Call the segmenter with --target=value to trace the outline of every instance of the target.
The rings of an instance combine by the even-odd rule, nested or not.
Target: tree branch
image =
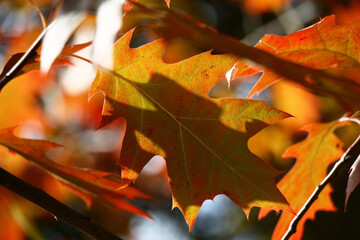
[[[287,232],[283,235],[282,240],[288,240],[296,231],[297,226],[302,217],[304,216],[307,211],[314,202],[318,197],[321,192],[329,182],[333,180],[337,175],[339,170],[343,165],[349,161],[354,160],[360,155],[360,136],[358,136],[358,137],[355,141],[347,150],[343,155],[340,160],[336,163],[332,169],[322,182],[319,184],[303,206],[298,213],[293,219],[289,226]]]
[[[30,47],[21,57],[7,72],[2,74],[3,75],[0,80],[0,91],[2,90],[4,86],[12,80],[22,69],[31,59],[37,55],[36,51],[40,46],[43,38],[48,29],[53,25],[51,24],[46,28],[44,29]]]
[[[51,196],[42,190],[31,185],[1,168],[0,169],[0,185],[30,201],[35,204],[39,206],[53,215],[55,219],[60,220],[69,224],[75,227],[95,239],[104,240],[122,240],[114,234],[107,230],[101,226],[91,221],[91,218],[85,216],[62,203]]]

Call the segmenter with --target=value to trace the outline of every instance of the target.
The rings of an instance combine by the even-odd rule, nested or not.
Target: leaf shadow
[[[190,209],[194,206],[200,207],[203,201],[214,198],[217,194],[225,194],[234,202],[247,211],[253,206],[265,203],[268,207],[278,209],[281,204],[283,209],[288,205],[286,200],[276,187],[274,179],[279,172],[255,155],[251,153],[247,146],[248,139],[270,124],[263,121],[248,117],[246,111],[261,111],[259,104],[265,104],[259,101],[252,107],[253,100],[240,101],[234,98],[222,99],[211,99],[201,95],[201,91],[195,84],[193,88],[186,88],[173,80],[162,75],[155,73],[147,84],[137,84],[128,79],[115,79],[119,81],[125,81],[138,90],[145,109],[105,96],[105,107],[110,106],[110,110],[103,115],[101,127],[119,118],[126,118],[126,129],[120,159],[123,170],[123,176],[134,181],[147,162],[155,155],[160,155],[166,160],[167,168],[175,206],[181,206],[182,210]],[[115,95],[128,94],[121,89]]]

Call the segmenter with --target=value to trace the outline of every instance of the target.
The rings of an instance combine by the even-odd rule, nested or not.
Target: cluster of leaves
[[[303,30],[283,37],[267,35],[253,48],[244,45],[236,40],[218,33],[211,28],[189,17],[169,10],[150,8],[135,2],[125,5],[125,12],[136,10],[160,19],[162,26],[155,25],[157,32],[164,33],[163,38],[136,48],[131,48],[130,44],[134,30],[127,31],[114,45],[114,69],[107,69],[94,63],[97,72],[89,91],[88,99],[95,98],[98,92],[102,92],[105,98],[98,127],[104,128],[119,118],[126,131],[122,140],[120,159],[121,173],[114,173],[115,166],[110,170],[87,169],[56,162],[48,157],[47,152],[60,146],[49,141],[24,139],[14,136],[14,131],[17,127],[3,128],[0,132],[0,144],[35,164],[62,182],[90,205],[95,198],[114,208],[123,210],[146,217],[150,217],[147,213],[127,201],[136,198],[150,199],[150,197],[132,185],[138,178],[141,171],[151,158],[157,154],[165,159],[174,207],[180,208],[191,231],[203,202],[220,194],[225,194],[248,214],[253,206],[264,208],[259,215],[265,216],[269,210],[283,211],[273,235],[273,239],[279,239],[286,231],[292,219],[301,208],[316,187],[327,176],[326,168],[344,155],[341,140],[334,134],[335,130],[347,124],[338,117],[327,123],[312,123],[301,127],[309,134],[305,139],[289,147],[281,157],[286,158],[296,158],[296,164],[276,185],[275,178],[281,173],[249,149],[249,140],[264,129],[296,114],[279,110],[259,100],[232,98],[210,98],[209,91],[223,78],[231,84],[234,79],[262,72],[262,76],[249,93],[250,97],[263,91],[277,82],[293,81],[313,93],[329,96],[337,101],[343,113],[347,111],[356,112],[359,107],[359,57],[360,25],[358,20],[346,25],[336,25],[334,16],[326,17],[319,22]],[[169,42],[176,37],[183,37],[225,54],[213,54],[211,50],[174,63],[164,62],[163,55]],[[293,240],[301,238],[305,221],[313,218],[318,210],[336,210],[330,198],[331,187],[327,186],[302,219]],[[28,59],[16,76],[34,74],[45,81],[52,75],[45,77],[38,72],[40,59],[38,55]],[[82,44],[74,46],[65,46],[54,65],[72,64],[68,57],[91,44]],[[353,165],[346,196],[347,200],[360,181],[358,160]],[[17,68],[16,64],[22,55],[14,55],[8,62],[1,77],[5,77],[11,68]],[[19,118],[25,120],[27,115],[34,116],[39,109],[33,109]],[[272,8],[277,8],[285,1],[264,1],[276,4]],[[2,96],[12,89],[8,84],[2,91]],[[98,113],[87,108],[92,118]],[[46,119],[35,117],[46,126]],[[1,119],[7,126],[11,121]],[[5,110],[1,114],[5,116],[10,114]],[[47,126],[49,132],[55,127]],[[254,1],[245,1],[245,6]],[[346,119],[356,121],[356,117]],[[0,152],[4,157],[8,153]]]

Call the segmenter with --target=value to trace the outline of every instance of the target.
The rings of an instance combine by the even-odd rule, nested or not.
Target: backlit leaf
[[[70,55],[75,53],[91,45],[91,41],[86,43],[74,45],[69,45],[64,47],[58,57],[55,59],[54,64],[57,65],[65,65],[72,64],[70,60],[67,59]],[[40,69],[40,55],[36,55],[28,61],[15,76],[15,78],[20,76],[26,73],[31,71]],[[0,75],[1,82],[8,72],[10,70],[15,66],[23,55],[25,53],[16,53],[8,60]],[[0,89],[1,90],[7,84],[1,84]],[[10,81],[12,80],[11,78]]]
[[[341,141],[334,135],[333,131],[347,123],[332,122],[323,124],[310,124],[303,127],[303,130],[309,133],[308,137],[304,140],[288,148],[283,155],[284,158],[296,158],[296,163],[292,168],[278,184],[279,188],[289,202],[294,211],[298,212],[315,189],[327,175],[327,167],[341,157],[343,153]],[[318,198],[311,206],[304,216],[300,221],[296,232],[291,239],[301,239],[305,222],[306,220],[314,218],[317,211],[331,211],[336,209],[331,200],[330,195],[332,188],[328,185],[321,193]],[[286,231],[291,221],[295,215],[287,212],[283,212],[273,233],[273,239],[280,239]],[[268,211],[263,209],[261,215],[265,215]]]
[[[354,69],[358,69],[360,65],[359,58],[359,52],[358,43],[360,35],[360,22],[356,21],[351,24],[340,26],[336,25],[334,16],[323,18],[320,22],[298,32],[285,36],[267,35],[263,37],[255,47],[268,52],[282,59],[316,69],[335,69],[339,70]],[[237,63],[238,72],[237,76],[243,76],[263,71],[263,75],[249,93],[249,97],[259,93],[269,86],[282,78],[281,76],[268,69],[263,69],[259,67],[251,66],[246,62],[241,60]],[[354,81],[358,87],[359,81],[358,76]],[[337,82],[337,87],[347,83]],[[310,84],[313,81],[309,80]]]
[[[249,13],[254,14],[261,14],[265,12],[271,11],[276,12],[282,9],[288,1],[289,0],[262,0],[258,1],[248,0],[239,0],[243,2],[245,10]]]
[[[124,14],[126,14],[129,10],[130,12],[131,8],[135,5],[132,3],[127,3],[125,4],[124,5]],[[170,8],[170,1],[172,0],[165,0],[166,3],[169,8]],[[132,0],[132,2],[137,2],[137,0]]]
[[[275,209],[289,209],[287,203],[274,184],[274,178],[279,172],[250,152],[247,146],[248,139],[265,127],[289,116],[289,115],[268,106],[262,101],[234,99],[213,99],[208,96],[209,90],[218,82],[226,71],[237,61],[235,57],[228,55],[216,55],[206,52],[180,62],[171,64],[164,63],[161,57],[166,45],[162,39],[135,49],[129,48],[132,30],[115,43],[114,72],[100,68],[89,93],[90,98],[100,90],[106,95],[102,116],[102,127],[120,117],[127,119],[127,127],[123,143],[120,163],[123,168],[122,176],[134,182],[145,164],[155,155],[165,157],[173,196],[173,207],[178,207],[183,213],[188,224],[192,228],[201,205],[207,199],[212,199],[218,194],[225,194],[247,212],[253,206],[260,206]]]
[[[121,181],[120,176],[113,173],[72,167],[58,164],[50,160],[45,154],[45,153],[50,150],[61,146],[48,141],[23,139],[14,136],[13,132],[17,127],[10,127],[12,128],[0,129],[0,144],[17,153],[23,157],[37,165],[72,188],[76,189],[77,194],[79,190],[82,194],[81,197],[88,201],[93,197],[97,197],[102,198],[103,201],[114,207],[138,214],[144,216],[149,217],[146,213],[134,206],[124,201],[124,199],[145,198],[149,198],[149,197],[135,188],[129,186],[125,188],[124,184]]]
[[[214,32],[206,24],[202,24],[190,17],[177,12],[171,11],[167,12],[148,8],[144,6],[140,6],[146,11],[152,14],[159,15],[166,24],[158,28],[161,33],[168,39],[178,38],[180,36],[202,45],[223,53],[230,53],[235,55],[240,58],[236,66],[238,69],[237,73],[234,77],[250,75],[259,72],[265,72],[258,84],[253,89],[249,95],[259,92],[273,83],[280,79],[280,75],[288,79],[300,84],[317,93],[326,94],[335,97],[343,106],[349,110],[353,110],[359,108],[360,96],[360,87],[358,75],[354,74],[359,70],[357,61],[343,53],[337,48],[343,48],[347,41],[343,41],[330,50],[324,47],[319,52],[316,48],[311,48],[313,43],[317,43],[322,41],[320,36],[301,38],[301,34],[311,30],[316,31],[317,26],[321,26],[321,31],[327,34],[326,41],[334,42],[337,39],[343,40],[350,25],[342,26],[336,26],[334,22],[334,17],[328,17],[318,24],[298,32],[285,37],[267,36],[254,48],[248,46],[234,38]],[[358,36],[356,27],[358,22],[354,22],[354,27],[348,42],[349,52],[353,51],[355,58],[357,50],[356,45]],[[264,41],[268,38],[278,40],[280,45],[279,49],[273,47]],[[294,37],[294,45],[290,48],[296,51],[285,51],[289,48],[290,36]],[[260,65],[256,66],[242,59],[248,59]],[[305,49],[296,49],[303,45]],[[315,64],[320,63],[321,67]]]

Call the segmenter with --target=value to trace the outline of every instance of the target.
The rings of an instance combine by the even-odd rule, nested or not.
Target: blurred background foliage
[[[118,124],[96,131],[104,98],[98,94],[88,103],[87,92],[96,71],[90,64],[72,58],[73,66],[54,67],[46,76],[37,71],[30,72],[12,81],[0,94],[0,129],[22,123],[16,134],[25,138],[48,139],[63,145],[63,149],[50,152],[49,156],[56,161],[77,166],[109,171],[118,171],[116,164],[119,154],[123,128]],[[259,209],[252,209],[248,221],[242,210],[223,195],[217,196],[213,201],[207,200],[201,209],[193,231],[188,235],[188,228],[181,214],[177,209],[171,210],[171,194],[167,179],[165,163],[161,158],[155,158],[146,166],[136,184],[138,188],[153,197],[154,201],[138,200],[132,202],[146,211],[153,217],[153,221],[112,209],[97,201],[88,210],[80,198],[70,192],[48,174],[0,146],[0,166],[36,186],[43,189],[51,195],[74,208],[87,214],[110,230],[128,239],[269,239],[279,216],[274,211],[262,219],[258,220]],[[220,32],[237,38],[253,46],[266,34],[286,35],[313,24],[323,17],[334,14],[339,24],[348,23],[360,17],[360,2],[355,0],[263,0],[259,1],[243,0],[171,0],[171,9],[185,13],[212,26]],[[282,80],[255,98],[265,100],[270,104],[295,116],[265,129],[250,140],[249,145],[252,151],[281,170],[289,170],[295,159],[282,159],[281,155],[287,147],[307,136],[298,129],[308,123],[331,121],[345,114],[332,99],[313,95],[298,85]],[[59,222],[38,207],[0,187],[0,239],[88,239],[84,235],[66,224]],[[2,0],[0,4],[0,67],[14,54],[26,51],[42,30],[40,18],[32,5],[26,0]],[[360,195],[358,190],[351,196],[348,211],[344,213],[344,193],[346,178],[339,177],[334,184],[333,201],[338,208],[338,212],[319,212],[314,221],[307,221],[303,239],[355,239],[360,237],[358,215],[360,211],[358,206]],[[140,16],[134,7],[125,17],[119,36],[137,26],[132,44],[134,48],[158,37],[149,30],[149,21]],[[213,97],[246,97],[249,90],[260,75],[235,80],[229,89],[225,78],[209,93]],[[163,57],[165,62],[176,62],[206,50],[185,40],[178,39],[170,41]],[[87,17],[71,38],[69,44],[83,43],[93,39],[96,19],[95,8],[89,9]],[[355,127],[350,126],[337,132],[347,147],[359,132]],[[45,15],[57,1],[43,0],[32,0]],[[166,8],[164,0],[144,0],[138,2]],[[90,57],[91,48],[82,51],[79,55]]]

